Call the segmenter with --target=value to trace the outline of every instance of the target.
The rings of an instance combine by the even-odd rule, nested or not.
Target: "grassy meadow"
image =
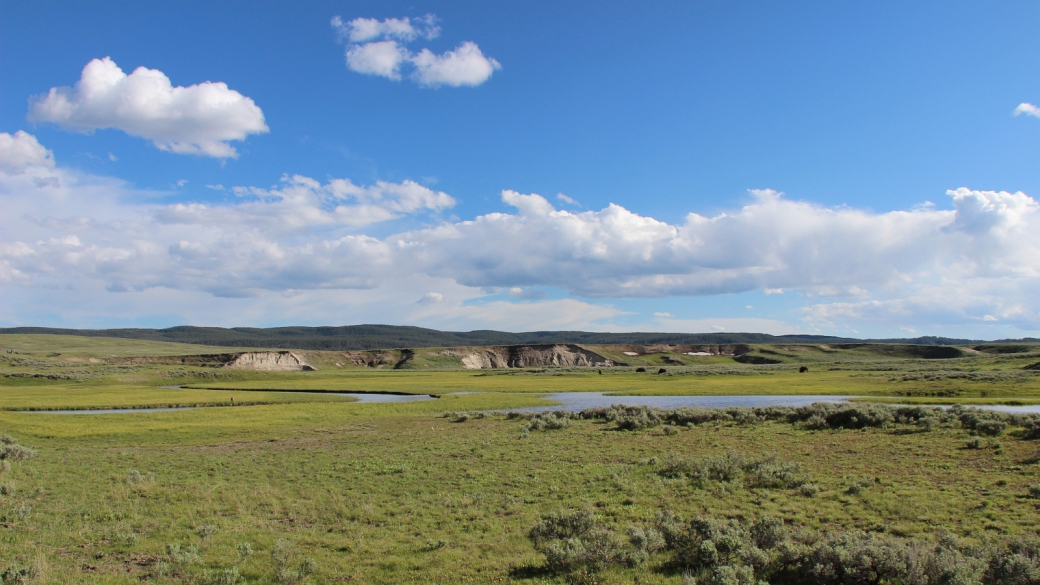
[[[120,358],[226,352],[227,348],[60,336],[0,336],[0,430],[9,435],[0,478],[0,578],[5,583],[619,583],[743,583],[741,574],[718,569],[755,564],[741,555],[710,566],[678,537],[670,537],[664,518],[717,518],[732,523],[778,519],[793,532],[787,547],[808,559],[833,534],[863,534],[893,542],[931,543],[956,538],[966,559],[974,546],[1000,550],[1006,540],[1035,538],[1040,527],[1040,448],[1028,419],[964,422],[955,417],[865,404],[855,418],[789,419],[741,411],[684,424],[621,425],[620,419],[527,419],[490,411],[551,404],[543,395],[558,391],[596,391],[619,394],[805,394],[862,396],[874,402],[1029,403],[1040,401],[1040,374],[1025,368],[1040,361],[1040,350],[1027,345],[1014,354],[965,348],[957,358],[929,359],[867,348],[756,347],[777,364],[744,364],[711,356],[650,355],[623,367],[588,370],[461,371],[432,359],[405,369],[336,367],[338,357],[303,351],[317,372],[263,372],[129,362]],[[555,513],[580,513],[596,524],[571,538],[531,539],[531,530]],[[320,391],[403,392],[440,395],[429,401],[368,404]],[[759,542],[775,563],[756,570],[770,582],[806,582],[793,564],[775,565],[784,554]],[[65,415],[38,410],[193,406],[192,410]],[[992,562],[985,582],[1011,582]],[[654,533],[664,533],[669,544],[647,545]],[[33,457],[11,445],[32,447]]]

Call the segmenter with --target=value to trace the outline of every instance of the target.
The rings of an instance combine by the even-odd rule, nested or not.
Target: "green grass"
[[[592,507],[604,522],[623,528],[650,520],[664,507],[690,515],[708,509],[715,515],[753,517],[767,513],[812,529],[856,528],[902,535],[928,535],[941,526],[967,537],[1034,532],[1040,529],[1040,512],[1026,494],[1039,477],[1034,444],[1008,437],[977,450],[964,449],[966,432],[802,431],[785,424],[702,426],[666,436],[660,429],[619,433],[598,422],[578,422],[565,430],[533,433],[520,439],[520,422],[495,417],[455,424],[431,413],[434,403],[388,405],[289,405],[168,413],[39,419],[40,414],[2,413],[3,428],[41,450],[38,459],[17,465],[8,478],[18,486],[17,495],[2,502],[8,558],[45,555],[52,582],[131,583],[155,568],[146,563],[126,573],[127,560],[147,561],[171,543],[201,544],[202,564],[186,573],[235,565],[235,544],[248,541],[258,553],[239,567],[250,582],[270,582],[268,551],[276,539],[285,538],[316,559],[320,568],[312,582],[328,584],[345,575],[364,583],[486,583],[509,579],[511,569],[541,563],[524,534],[541,515],[559,508]],[[811,500],[792,490],[739,490],[721,493],[658,477],[650,460],[671,454],[698,456],[731,451],[752,454],[775,452],[808,471],[823,491]],[[613,570],[605,582],[676,583],[678,575],[655,572],[650,568]],[[456,397],[451,405],[471,409],[488,407],[490,395]],[[867,477],[874,485],[856,497],[844,493],[848,486]],[[155,478],[134,485],[126,480],[131,469]],[[11,510],[25,503],[32,507],[32,517],[19,520]],[[217,527],[215,535],[202,540],[195,532],[202,523]]]
[[[2,334],[0,338],[0,350],[16,350],[23,355],[56,357],[49,354],[60,353],[62,357],[71,358],[182,355],[212,353],[226,353],[230,351],[243,351],[236,348],[134,340],[111,338],[52,335]]]
[[[1040,510],[1029,488],[1040,483],[1040,448],[1015,429],[967,449],[967,430],[896,426],[858,431],[809,431],[784,423],[703,425],[668,434],[661,428],[624,432],[598,421],[576,421],[564,430],[523,433],[523,422],[496,415],[456,424],[440,415],[447,411],[487,411],[547,404],[543,394],[557,391],[598,391],[629,394],[847,394],[900,403],[1040,402],[1039,377],[1020,370],[1034,355],[972,355],[947,361],[881,357],[861,349],[830,353],[822,349],[767,349],[782,357],[806,354],[810,372],[797,373],[798,361],[767,367],[722,362],[666,368],[670,376],[619,369],[481,372],[416,369],[401,371],[349,368],[294,373],[248,372],[174,366],[142,366],[70,361],[69,357],[201,352],[196,348],[103,339],[72,347],[50,338],[0,364],[7,377],[0,378],[0,429],[39,451],[38,458],[17,463],[0,480],[15,485],[14,495],[0,496],[0,571],[13,564],[40,564],[44,583],[205,583],[204,571],[237,566],[248,583],[273,583],[270,549],[283,538],[319,564],[309,583],[525,583],[564,582],[538,570],[543,560],[525,536],[542,515],[563,508],[591,507],[601,522],[620,531],[652,520],[659,510],[749,518],[771,514],[797,527],[823,531],[853,529],[927,538],[943,528],[974,541],[1040,531]],[[660,476],[658,463],[671,455],[693,458],[729,452],[755,456],[771,453],[800,466],[822,490],[814,499],[790,489],[702,488]],[[642,568],[613,568],[598,577],[598,583],[678,584],[681,577],[658,557]],[[264,405],[102,415],[61,415],[13,410],[228,404],[231,396]],[[269,390],[389,391],[443,395],[438,400],[362,405],[330,395]],[[199,545],[200,563],[158,573],[169,544]],[[240,561],[236,546],[249,541],[256,554]],[[76,379],[24,377],[29,374],[77,375]],[[850,485],[870,485],[855,496],[846,492]],[[217,529],[210,537],[198,535],[203,524]],[[149,346],[139,353],[121,344]],[[158,388],[183,383],[191,388]]]
[[[339,402],[356,400],[350,397],[331,395],[327,396],[287,392],[253,392],[236,394],[227,391],[162,388],[133,385],[95,385],[56,384],[52,385],[17,386],[5,387],[0,395],[0,410],[49,410],[123,408],[145,408],[199,406],[230,406],[234,405],[313,402]]]

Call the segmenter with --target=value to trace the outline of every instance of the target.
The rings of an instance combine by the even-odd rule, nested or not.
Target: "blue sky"
[[[1033,336],[1040,332],[1040,214],[1040,109],[1040,61],[1040,5],[1034,2],[976,3],[474,3],[357,2],[79,5],[36,2],[0,6],[0,144],[0,324],[107,327],[112,326],[340,324],[380,322],[443,328],[810,332],[862,336],[950,335],[984,338]],[[166,94],[112,85],[131,106],[88,99],[76,86],[89,62],[108,57],[90,80],[146,67],[180,88],[223,82],[227,89],[195,95],[191,110],[157,107]]]

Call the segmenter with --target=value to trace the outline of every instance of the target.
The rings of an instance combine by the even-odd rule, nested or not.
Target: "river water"
[[[605,407],[616,404],[662,408],[696,407],[701,408],[764,407],[774,406],[799,407],[819,402],[832,403],[844,402],[856,396],[834,395],[726,395],[704,396],[628,396],[608,395],[598,392],[562,392],[549,394],[544,397],[559,404],[551,406],[528,407],[513,410],[534,412],[557,410],[579,411],[586,408]],[[433,400],[434,396],[394,394],[321,392],[319,393],[353,397],[360,403],[394,403]],[[114,414],[124,414],[144,412],[167,412],[191,409],[195,407],[176,407],[172,408],[153,408],[34,411],[38,413],[75,415]],[[980,405],[976,408],[1002,412],[1024,414],[1040,413],[1040,405],[1011,406],[997,405]],[[947,408],[950,405],[925,405]]]

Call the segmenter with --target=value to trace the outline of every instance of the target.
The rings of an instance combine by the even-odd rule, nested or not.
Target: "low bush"
[[[254,551],[250,542],[237,543],[236,547],[238,555],[239,563],[244,562],[252,556]]]
[[[623,545],[610,528],[597,525],[590,512],[565,512],[544,517],[537,527],[536,549],[546,555],[546,569],[555,574],[587,574],[613,564],[631,564],[647,560],[651,555],[662,554],[662,567],[681,573],[682,584],[751,585],[776,582],[797,585],[859,585],[888,584],[917,585],[1034,585],[1040,582],[1040,541],[1034,537],[997,542],[986,541],[981,545],[963,544],[948,533],[940,532],[934,540],[915,540],[857,531],[837,531],[826,534],[791,530],[779,519],[767,516],[752,520],[700,516],[689,521],[668,510],[661,510],[653,525],[629,530],[629,547]]]
[[[643,406],[613,405],[609,407],[588,408],[570,417],[611,422],[620,430],[636,430],[664,425],[685,426],[709,423],[732,422],[739,424],[759,424],[770,421],[787,422],[809,430],[883,428],[893,424],[913,425],[929,429],[940,427],[963,428],[988,436],[1000,435],[1009,425],[1029,429],[1040,426],[1040,415],[1020,415],[955,406],[946,410],[937,407],[909,406],[896,407],[879,404],[815,403],[804,407],[769,407],[712,409],[684,407],[672,409],[662,409]],[[1040,430],[1036,430],[1035,437],[1040,437]]]
[[[300,559],[297,549],[288,541],[283,539],[276,542],[270,552],[274,570],[274,581],[280,585],[294,585],[302,581],[317,570],[317,562],[310,558]]]
[[[16,563],[7,566],[0,570],[0,583],[7,584],[26,584],[35,583],[41,578],[42,570],[41,563],[37,562],[32,564],[24,565]]]
[[[126,482],[131,485],[138,485],[154,481],[154,473],[143,474],[137,470],[131,468],[126,475]]]
[[[242,578],[238,567],[231,567],[212,571],[208,569],[204,571],[204,582],[208,585],[236,585]]]
[[[641,563],[652,553],[664,546],[663,539],[654,529],[642,529],[631,534],[628,543],[623,542],[614,531],[599,526],[592,512],[586,509],[574,511],[558,511],[542,517],[539,523],[529,531],[528,536],[537,550],[545,556],[547,569],[553,573],[574,575],[596,573],[612,565],[632,565]]]
[[[750,458],[732,452],[719,456],[709,456],[692,460],[680,457],[670,456],[664,460],[658,470],[658,475],[672,479],[685,478],[698,487],[705,487],[712,482],[736,484],[743,487],[775,489],[780,488],[796,488],[808,483],[809,477],[802,473],[800,465],[779,460],[776,456],[771,454],[761,457]]]

